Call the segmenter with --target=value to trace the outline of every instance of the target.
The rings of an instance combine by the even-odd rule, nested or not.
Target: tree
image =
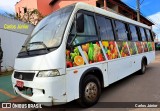
[[[39,21],[43,19],[45,17],[36,9],[32,10],[27,10],[26,13],[22,14],[17,14],[16,17],[18,20],[22,20],[24,22],[31,23],[29,24],[37,25]]]

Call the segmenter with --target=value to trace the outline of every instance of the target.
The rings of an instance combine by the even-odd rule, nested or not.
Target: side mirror
[[[76,29],[77,33],[83,33],[84,31],[84,14],[80,13],[78,13],[76,17]]]

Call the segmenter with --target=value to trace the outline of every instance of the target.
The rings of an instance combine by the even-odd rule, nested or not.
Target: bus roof
[[[99,14],[112,18],[123,21],[129,23],[140,26],[146,28],[151,29],[151,27],[142,23],[136,21],[121,15],[108,11],[94,6],[81,2],[77,2],[79,3],[76,3],[75,8],[75,10],[83,9],[89,11],[94,12],[98,14]]]

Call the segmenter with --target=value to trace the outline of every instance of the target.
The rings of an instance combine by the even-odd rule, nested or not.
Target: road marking
[[[1,93],[11,98],[14,98],[17,97],[9,93],[8,92],[1,89],[0,88],[0,93]]]

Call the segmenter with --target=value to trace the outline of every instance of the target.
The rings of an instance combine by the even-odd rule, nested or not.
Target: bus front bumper
[[[41,78],[35,77],[33,81],[27,81],[16,79],[12,76],[12,80],[13,88],[17,94],[33,102],[43,104],[41,105],[50,106],[54,105],[65,104],[67,102],[66,99],[65,82],[65,75],[62,76],[61,76],[50,78]],[[32,89],[32,95],[28,95],[24,93],[26,91],[22,90],[22,91],[16,86],[16,82],[18,81],[22,81],[24,83],[24,87],[27,88]]]
[[[35,93],[31,96],[28,96],[24,94],[20,91],[19,90],[17,87],[13,88],[15,89],[15,93],[16,93],[21,96],[29,100],[37,103],[42,104],[46,106],[52,106],[53,104],[53,98],[51,97],[47,97],[42,93],[41,92]]]

